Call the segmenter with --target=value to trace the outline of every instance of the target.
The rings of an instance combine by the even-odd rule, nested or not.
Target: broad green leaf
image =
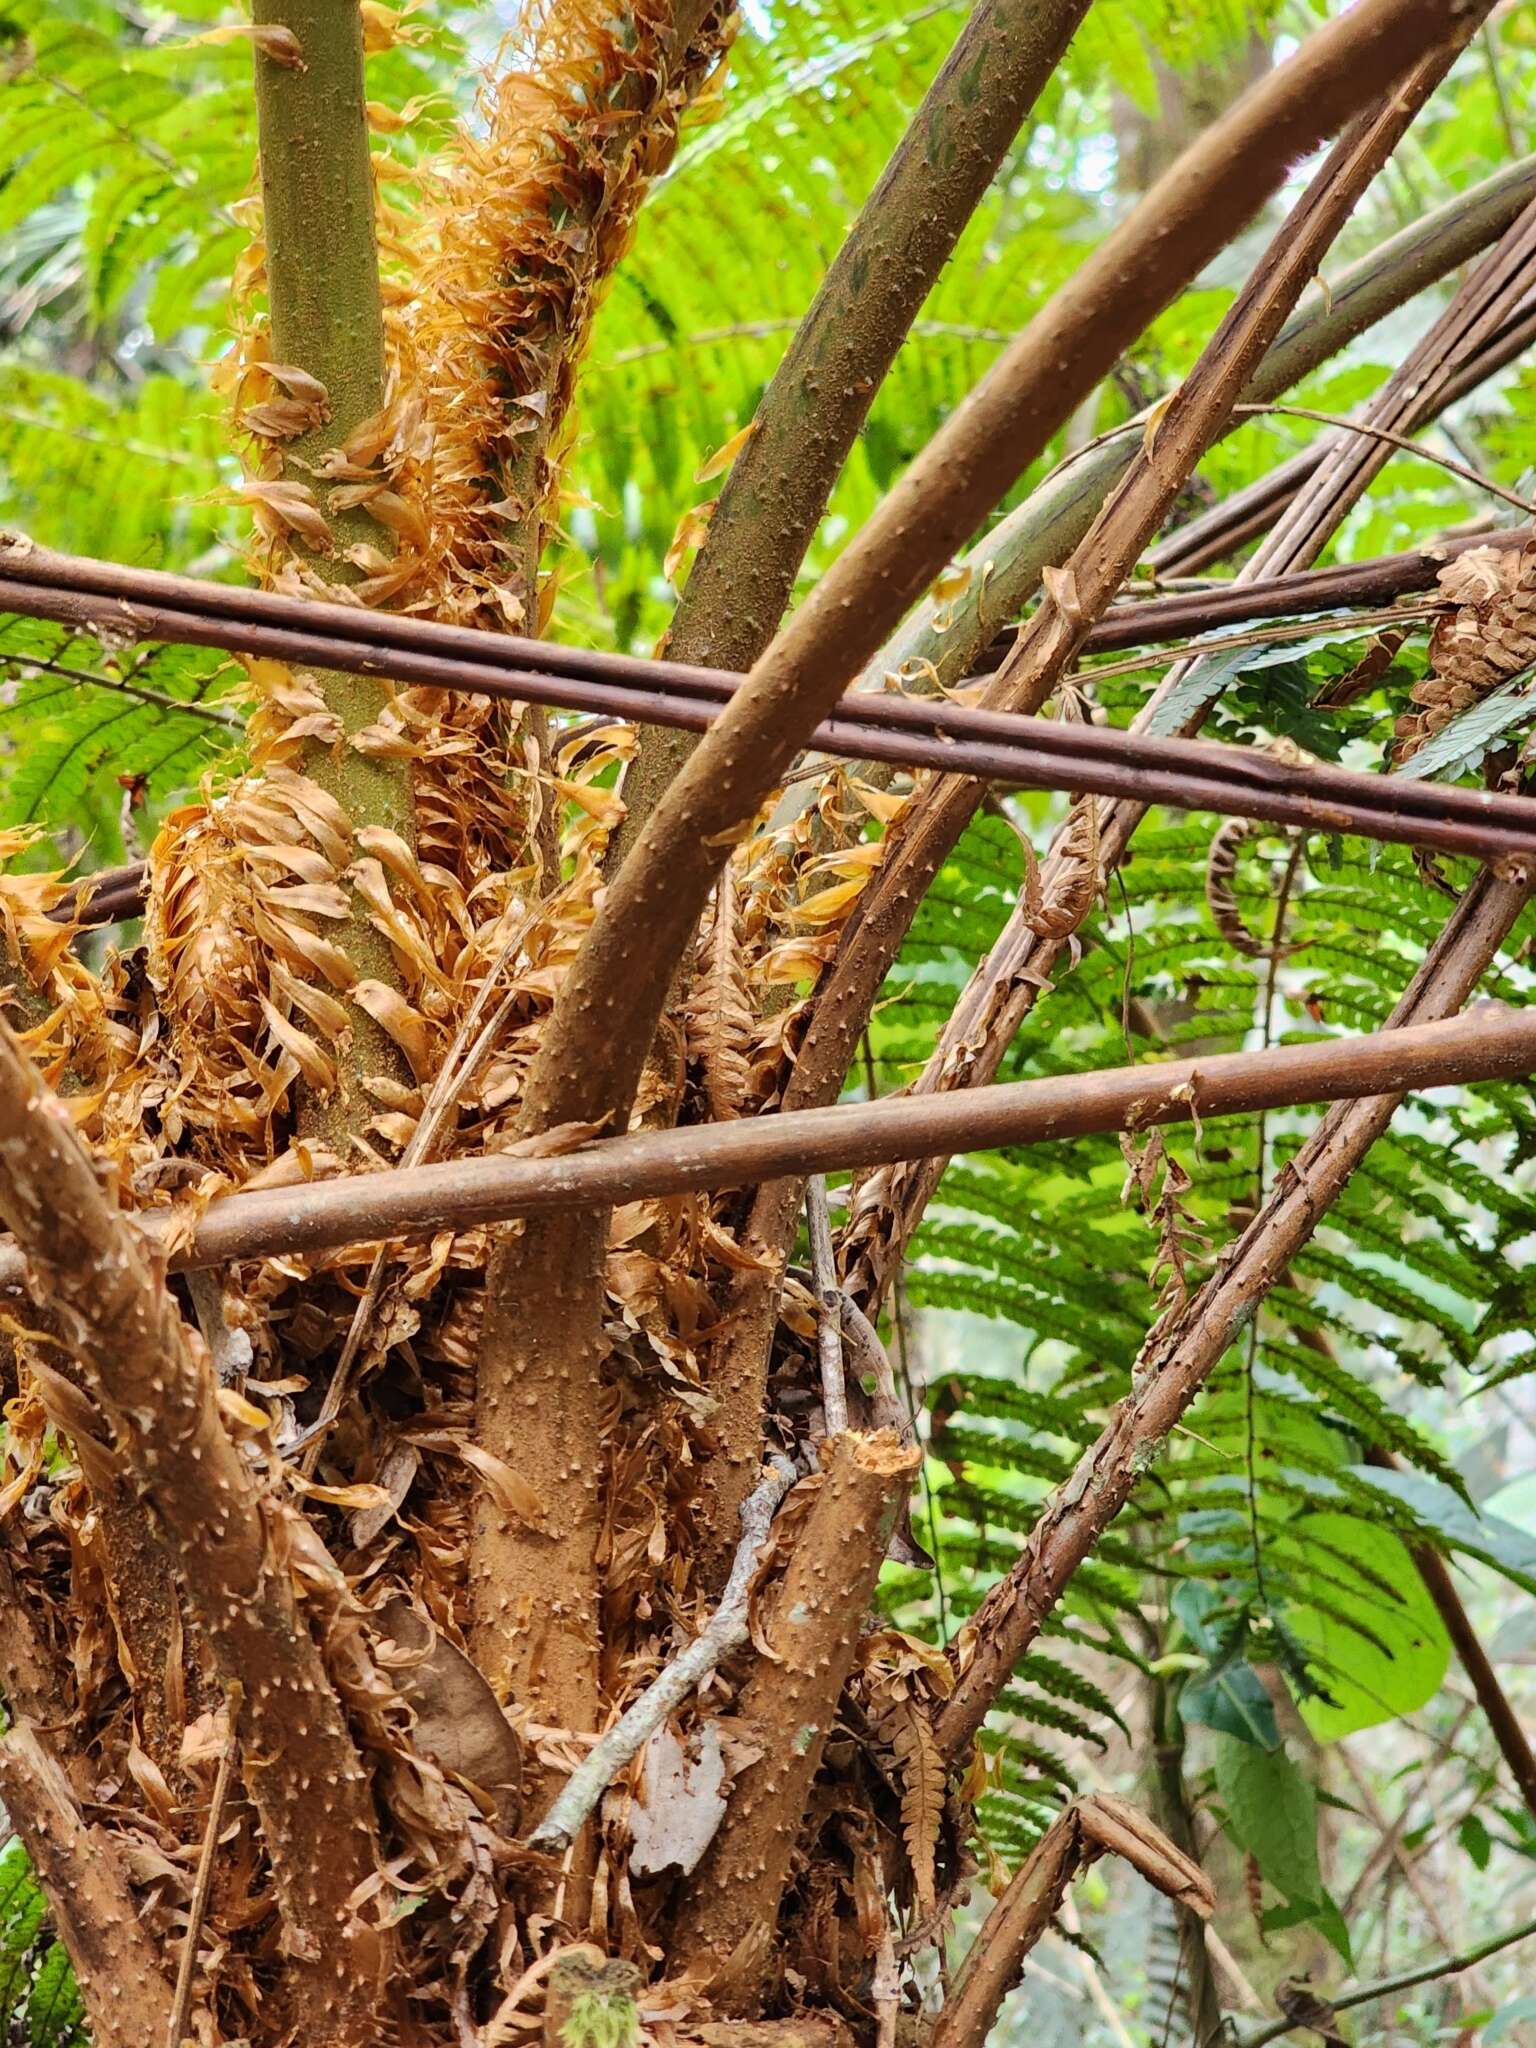
[[[1240,1656],[1247,1634],[1247,1612],[1228,1617],[1225,1629],[1219,1624],[1224,1605],[1214,1588],[1192,1579],[1175,1588],[1169,1606],[1207,1662],[1205,1671],[1192,1672],[1180,1692],[1178,1703],[1181,1719],[1269,1749],[1279,1748],[1280,1738],[1271,1701],[1258,1675]]]
[[[1216,1677],[1189,1681],[1179,1695],[1179,1711],[1185,1722],[1206,1726],[1235,1739],[1270,1751],[1278,1747],[1280,1739],[1272,1704],[1257,1673],[1246,1663],[1235,1663]]]
[[[1330,1587],[1328,1606],[1299,1604],[1286,1610],[1285,1624],[1318,1668],[1328,1696],[1304,1699],[1299,1710],[1317,1738],[1327,1741],[1417,1710],[1439,1689],[1449,1663],[1450,1647],[1441,1621],[1402,1541],[1358,1515],[1324,1514],[1304,1517],[1302,1532],[1343,1552],[1358,1568],[1356,1586],[1342,1581]],[[1384,1596],[1382,1585],[1395,1589],[1396,1599]]]
[[[1491,1855],[1492,1843],[1487,1828],[1477,1814],[1469,1813],[1462,1820],[1457,1831],[1457,1840],[1479,1871],[1486,1869]]]
[[[1323,1895],[1317,1848],[1317,1802],[1314,1788],[1283,1748],[1268,1750],[1226,1734],[1216,1735],[1215,1774],[1217,1793],[1227,1813],[1229,1831],[1239,1846],[1254,1857],[1263,1875],[1292,1904],[1315,1910]]]
[[[1332,1896],[1325,1892],[1320,1900],[1311,1905],[1289,1905],[1268,1910],[1262,1915],[1262,1930],[1265,1936],[1304,1924],[1315,1925],[1350,1968],[1354,1960],[1347,1923]]]
[[[1483,2048],[1493,2048],[1515,2027],[1523,2022],[1536,2020],[1536,1995],[1524,1995],[1498,2009],[1480,2032]]]

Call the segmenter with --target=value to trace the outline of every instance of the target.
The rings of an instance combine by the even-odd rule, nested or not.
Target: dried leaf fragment
[[[690,1751],[665,1723],[654,1731],[644,1750],[642,1793],[630,1812],[631,1868],[638,1875],[652,1875],[671,1868],[689,1874],[696,1868],[726,1813],[725,1791],[729,1777],[717,1722],[705,1722]]]
[[[737,456],[758,430],[755,419],[734,434],[707,458],[695,473],[695,481],[701,483],[710,481],[729,470]]]
[[[185,39],[184,46],[209,45],[221,46],[240,40],[249,40],[261,54],[285,68],[303,70],[305,66],[302,44],[292,28],[279,24],[239,23],[222,25]]]
[[[393,1597],[377,1613],[379,1624],[405,1655],[389,1665],[396,1687],[414,1710],[416,1746],[447,1772],[465,1780],[492,1798],[504,1829],[514,1831],[521,1813],[522,1747],[487,1681],[469,1658],[436,1629],[404,1595]]]

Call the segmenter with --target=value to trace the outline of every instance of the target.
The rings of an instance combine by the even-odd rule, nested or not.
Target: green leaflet
[[[1536,1271],[1490,1253],[1536,1230],[1536,1203],[1504,1166],[1518,1137],[1519,1090],[1475,1089],[1429,1111],[1411,1103],[1346,1191],[1297,1269],[1297,1287],[1275,1290],[1261,1325],[1255,1393],[1257,1503],[1250,1502],[1244,1452],[1247,1405],[1241,1358],[1225,1362],[1100,1549],[1112,1608],[1096,1609],[1090,1572],[1073,1582],[1072,1612],[1100,1620],[1137,1596],[1136,1563],[1221,1585],[1229,1610],[1257,1603],[1255,1529],[1273,1626],[1267,1641],[1185,1681],[1184,1715],[1235,1740],[1272,1740],[1267,1701],[1246,1660],[1277,1659],[1319,1733],[1385,1719],[1382,1703],[1434,1689],[1444,1651],[1396,1533],[1413,1529],[1409,1504],[1388,1499],[1356,1461],[1361,1444],[1381,1445],[1453,1487],[1456,1470],[1403,1379],[1437,1387],[1464,1362],[1474,1372],[1498,1332],[1536,1322]],[[912,1301],[976,1314],[945,1325],[967,1332],[942,1376],[947,1426],[934,1451],[961,1463],[961,1484],[943,1486],[940,1545],[953,1626],[976,1605],[974,1588],[1007,1568],[1061,1459],[1097,1433],[1155,1312],[1153,1226],[1119,1199],[1126,1171],[1115,1139],[1087,1139],[955,1162],[918,1240],[909,1282]],[[1077,1072],[1125,1060],[1124,998],[1153,1005],[1160,1037],[1134,1040],[1137,1055],[1230,1045],[1253,1024],[1253,970],[1232,963],[1205,919],[1202,882],[1211,821],[1195,818],[1161,825],[1155,815],[1137,838],[1126,877],[1128,909],[1097,917],[1080,962],[1026,1019],[1001,1070],[1007,1080]],[[1284,970],[1295,1016],[1307,991],[1320,999],[1322,1032],[1377,1027],[1444,923],[1445,909],[1402,858],[1345,844],[1337,867],[1319,856],[1292,911],[1291,934],[1308,942]],[[901,1085],[925,1056],[938,1022],[1001,921],[999,821],[987,819],[963,840],[942,876],[942,901],[925,905],[871,1036],[883,1086]],[[1229,1206],[1252,1199],[1253,1127],[1230,1121],[1167,1137],[1194,1179],[1188,1205],[1218,1244],[1230,1235]],[[1270,1119],[1271,1179],[1316,1121],[1302,1110]],[[1259,857],[1238,876],[1256,909],[1274,886],[1273,863]],[[921,1013],[906,996],[921,959]],[[1301,1341],[1308,1331],[1327,1337],[1332,1357]],[[1289,1040],[1316,1035],[1303,1015]],[[1485,986],[1519,997],[1496,972]]]
[[[0,1852],[0,2028],[17,2029],[27,2048],[89,2048],[80,2001],[68,1958],[49,1932],[46,1903],[20,1844],[13,1841]]]
[[[1536,1537],[1496,1516],[1478,1514],[1448,1487],[1422,1474],[1358,1466],[1350,1468],[1356,1477],[1409,1510],[1416,1523],[1436,1542],[1481,1560],[1530,1593],[1536,1593]]]
[[[1337,628],[1307,639],[1282,641],[1266,646],[1246,645],[1223,654],[1223,646],[1232,636],[1227,632],[1197,643],[1192,654],[1193,667],[1148,720],[1146,730],[1153,735],[1172,736],[1182,731],[1192,718],[1234,684],[1268,669],[1304,663],[1307,656],[1345,640],[1361,637],[1374,628]]]
[[[1323,1515],[1304,1518],[1303,1530],[1335,1543],[1365,1569],[1392,1584],[1400,1602],[1394,1609],[1363,1585],[1358,1594],[1346,1587],[1333,1593],[1331,1615],[1314,1606],[1288,1607],[1285,1622],[1320,1673],[1329,1697],[1304,1700],[1299,1709],[1315,1736],[1327,1741],[1417,1710],[1439,1689],[1449,1664],[1450,1645],[1438,1615],[1400,1539],[1359,1516]],[[1350,1621],[1362,1622],[1383,1646],[1378,1646]]]
[[[1457,1829],[1457,1840],[1479,1871],[1486,1869],[1492,1853],[1492,1840],[1486,1827],[1476,1813],[1470,1813],[1463,1818]]]
[[[1528,668],[1476,704],[1470,706],[1434,735],[1410,758],[1391,771],[1407,779],[1455,779],[1478,768],[1491,747],[1525,723],[1533,711],[1531,681],[1536,669]]]

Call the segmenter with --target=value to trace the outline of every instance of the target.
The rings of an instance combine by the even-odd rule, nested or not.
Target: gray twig
[[[806,1209],[813,1273],[818,1304],[818,1350],[821,1372],[825,1433],[829,1438],[847,1431],[849,1422],[842,1342],[843,1292],[838,1284],[825,1176],[818,1174],[807,1180]]]
[[[208,1348],[217,1381],[221,1387],[239,1387],[253,1362],[253,1348],[248,1333],[227,1323],[224,1310],[224,1288],[222,1275],[218,1269],[202,1269],[186,1274],[185,1280],[199,1328]]]
[[[240,1707],[239,1687],[231,1687],[228,1709],[229,1724],[212,1791],[179,1964],[167,2048],[181,2048],[188,2031],[199,1944],[212,1887],[213,1870],[222,1821],[237,1752],[236,1721]]]
[[[774,1453],[762,1479],[740,1508],[742,1534],[728,1580],[717,1609],[699,1636],[668,1665],[574,1770],[544,1818],[527,1838],[530,1847],[559,1851],[573,1840],[614,1777],[634,1758],[677,1706],[730,1652],[749,1638],[748,1606],[751,1582],[776,1509],[795,1479],[794,1469],[787,1458]]]
[[[1536,1919],[1530,1919],[1472,1948],[1450,1956],[1443,1956],[1426,1964],[1355,1987],[1327,2000],[1335,2013],[1444,1977],[1457,1975],[1503,1949],[1536,1933]],[[1294,2029],[1304,2031],[1307,2022],[1282,2016],[1239,2037],[1239,2048],[1261,2048]]]

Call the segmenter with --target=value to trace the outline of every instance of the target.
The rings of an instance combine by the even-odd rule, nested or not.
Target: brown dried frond
[[[1205,883],[1207,905],[1219,933],[1234,950],[1254,958],[1270,958],[1276,951],[1276,941],[1263,939],[1244,924],[1235,887],[1239,859],[1245,846],[1270,835],[1272,828],[1258,821],[1235,818],[1225,821],[1214,834],[1209,847]],[[1295,946],[1279,946],[1281,956],[1296,950]]]
[[[1211,1252],[1211,1239],[1184,1199],[1193,1190],[1192,1178],[1179,1160],[1167,1150],[1162,1130],[1153,1129],[1139,1138],[1133,1132],[1122,1132],[1120,1143],[1128,1174],[1121,1193],[1122,1203],[1139,1208],[1158,1229],[1158,1242],[1149,1275],[1155,1284],[1160,1276],[1166,1275],[1157,1304],[1160,1316],[1177,1309],[1188,1298],[1190,1266],[1206,1262]]]
[[[53,916],[73,886],[63,872],[10,872],[10,864],[35,845],[42,834],[22,827],[0,832],[0,1005],[44,1081],[67,1097],[72,1117],[85,1136],[130,1170],[142,1167],[158,1148],[143,1130],[143,1093],[153,1071],[145,1046],[153,1037],[143,997],[126,963],[110,955],[98,974],[85,967],[74,950],[80,927],[72,920]]]
[[[1430,642],[1430,671],[1410,692],[1410,702],[1419,708],[1397,719],[1393,760],[1400,766],[1457,716],[1536,661],[1536,543],[1516,551],[1482,547],[1465,551],[1439,571],[1440,590],[1456,607],[1437,621]]]
[[[700,1069],[708,1112],[714,1120],[731,1120],[743,1114],[749,1090],[748,1056],[755,1019],[745,971],[735,865],[728,862],[717,885],[713,906],[698,945],[699,968],[686,1011],[688,1054]]]
[[[776,1012],[773,992],[818,976],[835,952],[843,930],[873,872],[884,858],[886,839],[864,839],[871,817],[888,827],[908,800],[855,780],[842,762],[827,762],[816,778],[810,800],[787,817],[761,817],[737,858],[742,872],[743,940],[748,981],[761,1011]],[[773,1014],[768,1014],[760,1027],[777,1036]]]
[[[1024,921],[1038,936],[1056,941],[1071,937],[1089,914],[1101,886],[1097,799],[1091,795],[1075,799],[1060,854],[1061,872],[1052,875],[1049,893],[1043,888],[1040,868],[1027,839],[1020,833],[1020,844],[1025,856]]]
[[[1238,858],[1241,848],[1254,833],[1253,821],[1238,818],[1226,821],[1213,836],[1208,853],[1205,886],[1207,903],[1217,929],[1233,949],[1253,957],[1262,957],[1266,949],[1263,943],[1244,925],[1236,899],[1235,882]]]
[[[936,1902],[935,1855],[947,1797],[947,1770],[925,1707],[909,1700],[895,1704],[881,1731],[889,1742],[900,1773],[903,1836],[919,1914],[926,1919],[934,1910]]]
[[[429,252],[413,282],[414,303],[393,322],[404,380],[425,397],[432,431],[431,536],[417,598],[441,617],[537,630],[515,585],[523,565],[507,562],[550,523],[579,360],[604,285],[627,244],[644,189],[671,159],[683,110],[713,72],[734,26],[731,0],[709,7],[685,48],[677,48],[679,7],[647,0],[620,19],[591,0],[547,0],[523,32],[523,50],[482,95],[483,132],[466,129],[438,171],[438,198],[421,238]]]

